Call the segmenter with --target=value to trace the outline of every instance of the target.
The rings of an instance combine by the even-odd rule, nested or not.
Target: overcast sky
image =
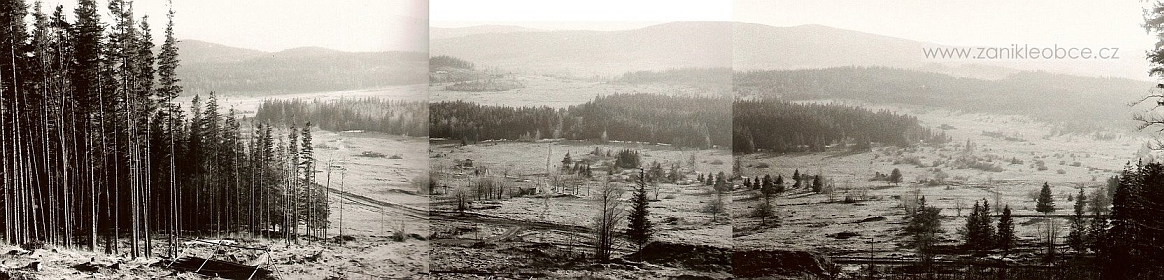
[[[576,0],[554,1],[526,0],[501,0],[485,1],[463,0],[431,0],[431,25],[437,27],[461,27],[490,24],[515,25],[542,29],[563,30],[622,30],[639,28],[655,24],[678,21],[730,21],[732,16],[731,1],[721,0],[699,0],[677,1],[651,0],[596,0],[582,1]]]
[[[488,24],[504,24],[546,29],[623,30],[674,21],[737,21],[779,26],[816,24],[908,39],[950,45],[996,46],[1003,47],[1013,44],[1051,45],[1056,44],[1083,47],[1115,47],[1145,49],[1152,46],[1154,39],[1143,32],[1141,1],[1045,0],[1012,1],[1008,0],[896,0],[892,1],[834,0],[811,1],[787,0],[628,1],[612,0],[582,1],[495,0],[491,1],[459,0],[431,0],[431,25],[437,27],[461,27]]]
[[[953,0],[839,1],[735,0],[734,20],[780,26],[793,26],[807,24],[816,24],[908,39],[951,45],[997,46],[1002,47],[1012,44],[1067,45],[1082,47],[1101,47],[1112,46],[1143,49],[1150,48],[1154,41],[1140,26],[1142,19],[1141,1],[1041,0],[1012,1],[1008,0]]]
[[[178,38],[200,40],[232,46],[268,51],[278,51],[291,48],[313,46],[348,51],[383,51],[392,50],[415,51],[427,51],[428,0],[340,0],[320,1],[298,0],[175,0],[173,4],[175,12],[175,33]],[[137,17],[148,14],[155,38],[160,40],[165,26],[166,0],[139,0],[134,2],[134,10]],[[63,4],[67,13],[71,16],[76,0],[45,0],[45,12],[49,14],[58,3]],[[108,1],[98,0],[104,22],[108,22],[108,14],[104,11]]]

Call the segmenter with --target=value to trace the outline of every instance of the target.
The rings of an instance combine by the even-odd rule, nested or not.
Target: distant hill
[[[196,40],[183,40],[178,44],[181,66],[177,69],[185,93],[205,93],[211,91],[222,93],[289,93],[365,89],[408,84],[422,84],[427,82],[427,54],[414,52],[347,52],[315,47],[294,48],[278,52],[269,52],[233,47]]]
[[[235,62],[257,57],[266,54],[265,52],[256,50],[228,46],[219,44],[196,40],[183,40],[178,43],[180,58],[187,63],[212,63]]]
[[[448,55],[474,62],[479,68],[500,67],[507,71],[586,77],[597,75],[611,77],[631,71],[700,67],[731,67],[731,23],[723,22],[676,22],[623,31],[549,31],[512,30],[504,32],[477,33],[456,37],[439,38],[434,36],[429,43],[431,56]]]
[[[737,95],[744,98],[778,98],[784,100],[847,99],[872,102],[920,105],[975,112],[1026,115],[1061,125],[1066,129],[1085,131],[1097,129],[1114,129],[1121,130],[1135,128],[1131,118],[1135,109],[1127,107],[1129,103],[1139,100],[1155,84],[1130,79],[1086,77],[1042,72],[1020,72],[1001,79],[993,80],[969,78],[905,69],[878,67],[839,67],[823,69],[752,71],[735,72],[733,85]]]
[[[1122,49],[1117,53],[1121,59],[1115,60],[1060,59],[1043,60],[1021,59],[949,59],[927,58],[922,49],[940,47],[972,47],[972,55],[977,55],[977,46],[948,46],[819,25],[806,25],[787,27],[779,27],[750,23],[736,23],[733,28],[733,65],[735,70],[782,70],[826,68],[848,66],[876,66],[913,69],[965,77],[996,79],[1021,71],[1040,71],[1097,77],[1106,76],[1145,80],[1148,67],[1144,59],[1142,50]],[[1007,47],[1003,46],[981,46],[986,47]]]

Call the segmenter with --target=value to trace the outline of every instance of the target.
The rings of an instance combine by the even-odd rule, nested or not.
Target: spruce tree
[[[802,181],[801,175],[798,169],[795,169],[792,178],[793,182],[794,181],[792,189],[799,189],[801,186],[801,179]]]
[[[628,217],[629,223],[626,233],[630,240],[636,244],[641,251],[645,244],[649,242],[653,231],[652,225],[649,219],[649,200],[647,196],[647,191],[645,178],[645,173],[640,168],[640,175],[637,181],[637,186],[632,198],[632,207]]]
[[[1083,217],[1086,199],[1083,188],[1080,188],[1079,192],[1075,199],[1074,214],[1069,235],[1069,244],[1071,248],[1078,252],[1081,252],[1087,249],[1086,243],[1087,233],[1086,225]]]
[[[1044,223],[1048,225],[1046,227],[1047,233],[1046,237],[1047,253],[1046,258],[1051,261],[1054,257],[1054,235],[1053,222],[1049,218],[1049,214],[1055,211],[1054,204],[1054,200],[1048,183],[1045,182],[1036,201],[1036,211],[1044,214]]]
[[[1007,205],[1003,208],[1002,215],[999,220],[997,228],[996,243],[998,248],[1003,250],[1004,255],[1009,254],[1010,249],[1014,247],[1017,242],[1014,230],[1014,223],[1009,205]]]
[[[982,244],[980,246],[981,249],[989,249],[993,247],[996,237],[995,230],[992,219],[990,216],[990,205],[988,200],[984,199],[982,201],[982,206],[979,212],[980,218],[979,217],[980,222],[978,231],[981,233]]]
[[[964,246],[967,248],[976,248],[981,246],[980,232],[978,230],[980,227],[981,220],[979,219],[980,215],[980,204],[975,200],[971,213],[966,218],[966,224],[961,230],[965,240]]]

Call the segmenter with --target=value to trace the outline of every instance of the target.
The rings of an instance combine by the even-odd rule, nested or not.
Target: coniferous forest
[[[930,143],[944,143],[951,139],[943,132],[934,132],[927,128],[920,126],[916,117],[899,114],[885,110],[875,112],[865,108],[832,104],[803,104],[771,99],[764,100],[739,100],[734,102],[733,109],[734,142],[733,151],[739,153],[749,153],[760,149],[777,152],[818,151],[835,144],[851,144],[858,148],[867,149],[872,142],[888,145],[905,146],[913,145],[922,141]]]
[[[0,61],[0,180],[3,241],[10,244],[46,243],[69,248],[84,248],[137,257],[161,254],[161,249],[174,250],[181,237],[236,232],[248,232],[295,240],[300,235],[322,235],[327,224],[326,190],[313,183],[317,168],[313,154],[312,124],[265,123],[237,119],[233,108],[221,108],[213,92],[197,94],[186,108],[174,101],[183,91],[175,72],[180,65],[173,24],[174,11],[169,12],[164,41],[156,54],[146,15],[135,15],[129,2],[116,0],[108,2],[109,17],[103,18],[95,0],[79,0],[70,20],[61,6],[47,8],[18,1],[0,1],[0,19],[3,23],[0,50],[6,54]],[[164,236],[167,244],[154,244]],[[25,16],[35,20],[26,25]]]
[[[629,141],[672,144],[677,146],[706,148],[714,146],[726,146],[731,144],[731,104],[727,98],[693,97],[681,97],[647,94],[617,94],[610,96],[600,96],[586,103],[565,108],[492,106],[460,101],[432,103],[430,107],[430,136],[438,138],[462,139],[467,141],[541,139],[555,139],[615,141]]]

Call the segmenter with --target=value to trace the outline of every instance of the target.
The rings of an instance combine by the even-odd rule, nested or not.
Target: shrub
[[[616,157],[615,166],[622,168],[630,169],[639,167],[641,162],[641,156],[639,152],[628,149],[623,149],[618,152]]]
[[[357,156],[361,157],[378,158],[385,158],[386,156],[385,154],[377,152],[369,151],[365,151],[360,154],[356,155]]]
[[[37,240],[33,240],[22,244],[20,245],[21,249],[23,249],[31,252],[36,250],[45,248],[45,243],[42,241]]]
[[[405,228],[405,225],[403,221],[401,221],[396,231],[392,234],[391,239],[397,242],[402,242],[406,240],[407,236]]]

